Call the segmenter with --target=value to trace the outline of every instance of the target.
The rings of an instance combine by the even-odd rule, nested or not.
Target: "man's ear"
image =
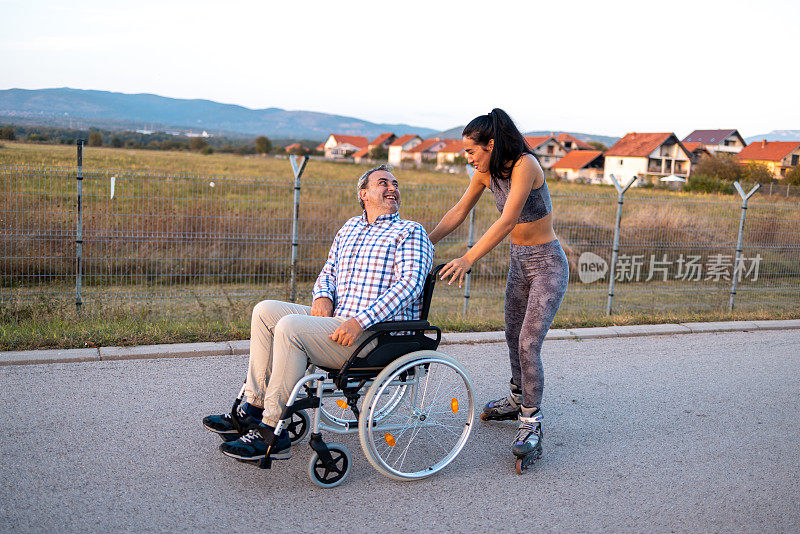
[[[365,200],[367,193],[367,189],[360,189],[358,194],[360,199],[363,201]]]

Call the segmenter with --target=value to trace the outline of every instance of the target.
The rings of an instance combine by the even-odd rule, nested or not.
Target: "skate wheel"
[[[485,413],[481,413],[480,416],[479,415],[481,421],[486,422],[490,420],[488,417],[489,416]]]
[[[518,475],[522,475],[526,468],[526,467],[523,463],[523,458],[518,458],[515,464],[515,468]]]

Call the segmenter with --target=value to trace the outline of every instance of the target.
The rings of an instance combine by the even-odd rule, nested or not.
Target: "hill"
[[[557,135],[561,133],[567,133],[579,139],[587,142],[592,141],[600,142],[609,147],[613,145],[620,138],[593,134],[589,134],[577,132],[549,131],[532,131],[522,134],[526,136],[536,136]],[[435,132],[422,137],[427,139],[436,137],[445,138],[459,139],[465,126],[463,125],[439,132]]]
[[[265,135],[272,138],[323,140],[332,132],[370,137],[375,137],[381,133],[391,131],[399,135],[410,133],[426,135],[435,130],[403,124],[374,123],[356,118],[308,111],[290,111],[277,108],[252,109],[240,106],[199,99],[178,99],[149,94],[130,94],[102,91],[59,88],[34,90],[16,89],[0,90],[0,120],[21,123],[64,127],[122,129],[177,130],[181,132],[200,132],[204,130],[214,135],[243,136]]]
[[[748,137],[745,139],[748,144],[757,141],[765,140],[770,141],[800,141],[800,130],[774,130],[767,134],[762,134],[754,136]]]

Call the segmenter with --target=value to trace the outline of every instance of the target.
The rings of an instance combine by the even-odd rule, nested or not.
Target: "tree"
[[[15,131],[12,126],[4,126],[0,131],[0,139],[8,140],[12,141],[16,139]]]
[[[111,146],[115,148],[121,148],[123,145],[121,140],[119,137],[115,136],[116,137],[113,137],[111,142]]]
[[[370,150],[369,155],[370,159],[379,161],[388,160],[388,149],[381,145],[379,145],[374,147]]]
[[[787,184],[796,186],[800,186],[800,164],[791,168],[786,174],[783,181]]]
[[[265,136],[260,136],[255,139],[256,152],[260,154],[266,154],[272,152],[272,144],[269,138]]]
[[[88,141],[88,145],[97,147],[98,146],[102,146],[103,144],[102,134],[98,131],[94,131],[89,134]]]
[[[589,141],[588,144],[595,150],[601,151],[605,152],[607,149],[606,145],[601,142],[595,141]]]
[[[702,157],[698,163],[693,167],[693,174],[714,178],[725,181],[732,182],[740,180],[744,177],[745,170],[743,166],[736,160],[735,156],[719,153],[716,155]]]

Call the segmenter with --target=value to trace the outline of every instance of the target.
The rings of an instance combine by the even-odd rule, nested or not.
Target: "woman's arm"
[[[448,284],[452,284],[457,279],[460,288],[464,276],[474,263],[489,252],[496,246],[511,232],[518,222],[522,210],[532,189],[540,186],[544,180],[544,175],[542,169],[532,157],[522,157],[513,170],[510,178],[511,184],[508,198],[500,216],[465,255],[450,262],[443,268],[440,274],[441,279],[449,276]]]
[[[435,244],[454,230],[463,222],[470,211],[478,202],[487,182],[486,177],[475,171],[467,189],[460,199],[444,216],[440,222],[436,227],[429,235],[430,241]]]

